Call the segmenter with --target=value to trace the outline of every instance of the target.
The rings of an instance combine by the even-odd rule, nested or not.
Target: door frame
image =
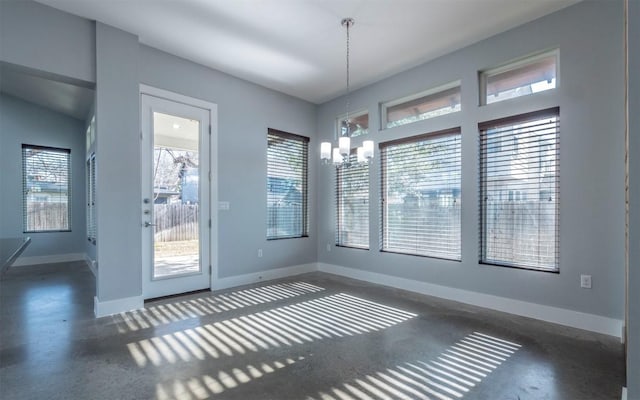
[[[204,272],[210,267],[209,282],[209,289],[212,290],[218,275],[218,155],[218,117],[217,104],[204,100],[184,95],[144,84],[140,84],[139,102],[140,110],[140,119],[139,124],[141,142],[143,133],[142,127],[143,119],[142,96],[145,95],[150,96],[203,109],[209,113],[209,165],[210,169],[209,190],[209,214],[210,218],[209,243],[201,243],[202,246],[209,245],[209,262],[210,266],[201,265]],[[143,298],[152,298],[147,296],[144,290],[145,280],[149,278],[144,276],[145,270],[144,265],[141,269],[143,288]],[[145,233],[145,228],[142,221],[143,215],[141,206],[141,215],[140,234],[142,238]],[[144,150],[141,145],[141,160],[143,159],[142,154]],[[148,251],[148,249],[141,248],[141,252]]]

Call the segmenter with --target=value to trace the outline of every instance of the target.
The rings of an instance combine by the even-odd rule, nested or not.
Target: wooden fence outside
[[[39,202],[32,202],[28,202],[27,210],[25,231],[29,232],[46,231],[62,231],[69,230],[69,211],[67,203]]]
[[[165,242],[172,241],[198,240],[199,236],[199,206],[196,204],[154,204],[155,241]]]

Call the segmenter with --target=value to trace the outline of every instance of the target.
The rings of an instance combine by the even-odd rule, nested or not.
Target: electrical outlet
[[[329,243],[327,243],[326,247],[326,251],[329,252],[331,252],[331,244]]]
[[[258,256],[260,259],[263,255],[263,253],[262,249],[258,249]]]
[[[582,288],[586,288],[590,289],[592,286],[592,282],[591,275],[581,275],[581,278],[580,283]]]

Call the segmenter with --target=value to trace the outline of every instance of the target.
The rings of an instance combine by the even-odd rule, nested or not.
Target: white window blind
[[[89,241],[95,244],[96,240],[96,210],[95,206],[96,188],[96,162],[95,155],[93,152],[87,162],[87,175],[88,179],[87,194],[87,236]]]
[[[381,236],[382,250],[386,251],[455,260],[461,260],[461,192],[460,188],[461,174],[461,140],[460,129],[454,129],[380,144],[382,189]]]
[[[369,249],[369,166],[365,163],[357,163],[357,155],[353,150],[349,158],[350,166],[336,168],[336,202],[337,206],[336,221],[336,244],[339,246]]]
[[[23,228],[25,232],[66,231],[70,230],[71,200],[70,171],[70,150],[22,144],[23,176]]]
[[[551,271],[558,271],[559,265],[558,243],[559,133],[559,108],[547,110],[480,124],[480,176],[481,210],[480,257],[482,263]]]
[[[269,128],[267,142],[267,239],[277,239],[303,237],[308,236],[308,150],[309,138]]]

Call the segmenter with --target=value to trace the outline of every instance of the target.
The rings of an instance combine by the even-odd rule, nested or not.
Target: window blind
[[[365,163],[357,163],[357,155],[353,150],[349,157],[350,167],[336,168],[336,204],[337,208],[336,217],[336,244],[339,246],[369,249],[369,166]]]
[[[66,231],[70,230],[71,203],[70,170],[70,150],[22,144],[23,194],[23,228],[25,232]]]
[[[380,144],[382,201],[381,242],[383,251],[425,256],[455,260],[461,260],[461,192],[460,188],[461,174],[461,141],[460,128],[453,129]]]
[[[308,236],[308,150],[309,138],[295,134],[269,129],[267,140],[267,239],[275,239],[304,237]]]
[[[480,256],[482,263],[552,271],[558,271],[559,266],[558,213],[559,171],[559,108],[547,110],[480,124],[480,189],[481,193]]]
[[[90,172],[91,166],[90,159],[87,159],[85,167],[86,167],[85,171],[86,179],[86,202],[87,200],[86,209],[86,229],[87,239],[91,242],[92,217],[91,213],[92,209],[91,204],[91,177]],[[89,134],[89,129],[87,129],[87,139]]]
[[[89,160],[88,165],[88,175],[89,179],[88,192],[88,240],[95,244],[96,240],[96,210],[95,206],[96,198],[96,160],[95,155],[96,154],[92,153]]]

